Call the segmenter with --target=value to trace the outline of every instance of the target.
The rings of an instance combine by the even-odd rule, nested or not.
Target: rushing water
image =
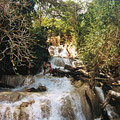
[[[41,84],[47,88],[47,91],[42,93],[35,92],[28,95],[27,94],[26,92],[26,97],[25,97],[21,100],[19,100],[15,102],[4,101],[0,102],[0,120],[86,120],[85,116],[83,113],[81,105],[81,101],[80,97],[71,83],[68,77],[54,77],[48,73],[44,76],[43,77],[43,72],[40,73],[34,76],[34,83],[17,88],[12,90],[13,92],[20,91],[26,87],[32,88],[30,87],[38,88]],[[72,65],[72,61],[69,59],[68,58],[68,54],[65,48],[61,46],[59,47],[53,47],[52,50],[50,49],[48,50],[54,52],[54,56],[52,57],[50,61],[52,66],[52,68],[58,68],[62,70],[64,70],[64,66],[67,64],[68,65]],[[28,79],[26,79],[26,82],[30,80]]]

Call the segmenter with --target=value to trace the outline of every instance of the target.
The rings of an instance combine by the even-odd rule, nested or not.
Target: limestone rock
[[[19,75],[3,75],[1,79],[0,78],[0,82],[14,87],[20,86],[23,82],[24,80],[27,76]]]
[[[88,83],[83,83],[78,81],[77,80],[75,84],[77,84],[76,87],[77,85],[76,91],[78,91],[78,93],[81,99],[81,103],[83,112],[85,115],[87,120],[93,120],[93,118],[99,116],[100,114],[100,102],[98,98],[94,93],[92,89],[90,87]]]
[[[63,106],[62,104],[61,111],[61,115],[65,118],[69,120],[74,120],[75,118],[75,114],[72,107],[71,102],[68,96],[66,98],[62,100]]]
[[[27,76],[24,80],[23,85],[28,85],[26,86],[33,84],[35,81],[34,77],[31,75]]]
[[[14,92],[1,92],[0,97],[0,101],[7,101],[14,102],[22,99],[26,96],[28,95],[26,93]]]

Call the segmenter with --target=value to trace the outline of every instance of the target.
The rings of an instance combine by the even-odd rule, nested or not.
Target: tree
[[[28,17],[30,13],[29,8],[32,5],[28,2],[23,1],[25,0],[18,1],[8,0],[10,1],[5,0],[7,1],[1,1],[0,12],[0,17],[1,15],[0,21],[1,25],[0,23],[0,61],[1,71],[5,71],[9,68],[8,67],[15,71],[17,71],[17,66],[23,66],[27,65],[28,66],[33,63],[32,62],[33,54],[31,46],[34,46],[32,45],[36,42],[31,38],[31,35],[29,31],[31,23],[29,17]]]
[[[86,65],[88,66],[90,72],[91,71],[95,74],[102,72],[108,76],[112,77],[110,78],[117,76],[115,75],[120,75],[118,68],[120,68],[119,63],[120,63],[119,56],[119,48],[118,46],[120,45],[119,40],[120,42],[120,35],[119,37],[120,32],[120,28],[119,24],[120,18],[119,19],[120,11],[119,13],[120,7],[119,9],[120,2],[116,0],[108,0],[110,1],[102,0],[94,0],[89,7],[87,12],[83,15],[84,17],[84,18],[81,23],[81,25],[83,29],[81,32],[81,37],[84,39],[80,41],[78,41],[78,47],[80,54],[81,57]],[[115,73],[115,68],[117,68],[117,70]]]
[[[49,33],[51,37],[53,33],[56,35],[60,35],[63,39],[64,40],[63,42],[67,41],[73,37],[74,37],[78,36],[79,32],[79,27],[78,27],[80,22],[78,16],[79,18],[80,11],[81,13],[82,7],[81,2],[77,3],[70,0],[65,2],[66,1],[60,0],[56,1],[50,0],[45,1],[41,0],[36,0],[38,5],[39,10],[38,11],[38,15],[40,12],[40,17],[35,20],[37,24],[40,20],[40,24],[41,24],[48,27],[50,32]]]

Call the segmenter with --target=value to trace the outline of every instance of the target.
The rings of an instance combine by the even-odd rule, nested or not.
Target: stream
[[[30,88],[32,88],[30,87],[38,88],[41,84],[47,88],[47,91],[45,92],[40,93],[36,92],[37,93],[32,93],[28,95],[22,99],[14,102],[4,101],[0,102],[0,120],[17,120],[21,119],[28,120],[86,120],[85,116],[82,111],[80,97],[71,83],[69,78],[65,77],[54,77],[48,73],[44,76],[43,75],[43,70],[42,72],[34,76],[34,83],[30,84],[29,83],[29,79],[26,79],[26,83],[28,83],[28,84],[21,87],[18,87],[14,89],[12,89],[12,92],[18,92],[23,90],[26,86]],[[64,70],[64,68],[65,64],[70,65],[72,65],[73,64],[68,57],[68,54],[64,47],[59,47],[61,48],[56,47],[55,49],[54,47],[54,55],[50,60],[52,68],[58,68],[62,70]],[[19,108],[24,104],[22,103],[28,103],[27,107],[25,106],[22,107],[24,108]],[[32,103],[29,103],[29,101],[32,101]],[[49,51],[51,50],[50,48]]]
[[[44,75],[43,76],[43,71],[38,74],[34,76],[33,75],[32,83],[30,80],[32,79],[26,78],[23,85],[22,86],[18,85],[15,89],[11,89],[10,92],[1,92],[0,101],[0,120],[93,120],[94,116],[93,115],[97,110],[98,107],[96,103],[96,98],[90,89],[88,85],[82,85],[85,87],[76,89],[72,83],[71,82],[71,78],[66,76],[62,77],[56,77],[52,76],[49,72]],[[77,61],[72,59],[69,59],[68,53],[64,47],[62,46],[57,47],[53,46],[52,45],[49,49],[50,54],[52,54],[52,55],[49,61],[51,63],[51,67],[55,69],[55,68],[59,69],[63,71],[69,71],[66,69],[64,69],[65,65],[70,65],[74,67],[76,67],[77,62],[81,63],[81,61]],[[30,92],[24,91],[24,89],[29,88],[33,88],[37,89],[41,85],[46,87],[47,91],[43,92]],[[90,100],[93,100],[92,106],[96,109],[95,111],[92,111],[92,109],[90,106]],[[87,99],[88,99],[87,101],[86,99],[86,95],[88,94]],[[7,96],[7,99],[2,99]],[[98,89],[98,93],[101,91],[97,88]],[[85,94],[85,91],[87,91],[87,94]],[[102,100],[104,99],[103,97]]]

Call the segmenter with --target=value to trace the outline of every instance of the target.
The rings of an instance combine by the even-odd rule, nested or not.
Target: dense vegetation
[[[119,4],[120,6],[120,1],[114,1],[108,0],[110,1],[102,0],[94,0],[90,5],[88,10],[86,14],[84,14],[84,19],[82,22],[82,29],[83,27],[81,34],[84,35],[83,39],[78,45],[79,50],[81,55],[82,56],[84,61],[87,65],[89,69],[97,73],[98,72],[102,72],[112,77],[118,76],[120,67],[119,65],[120,61],[120,49],[119,51],[120,43],[120,9]]]
[[[35,2],[31,0],[26,1],[26,0],[4,0],[0,2],[1,3],[0,10],[0,17],[1,15],[0,22],[0,70],[1,74],[19,74],[17,73],[23,74],[27,74],[31,72],[32,72],[32,74],[36,73],[40,67],[41,61],[43,61],[46,56],[48,57],[48,53],[44,46],[45,46],[46,36],[46,30],[44,27],[40,28],[39,27],[34,29],[33,30],[32,23],[32,17],[35,12],[34,8]],[[44,52],[44,55],[38,55],[43,52]],[[40,41],[42,38],[42,42]],[[39,34],[40,32],[41,34],[41,35]]]
[[[60,36],[61,44],[68,42],[72,42],[76,47],[78,52],[79,58],[83,60],[86,65],[92,76],[101,72],[105,74],[106,76],[110,76],[110,78],[114,78],[120,76],[120,48],[119,50],[120,44],[120,0],[95,0],[86,3],[86,7],[80,0],[76,4],[76,2],[70,0],[66,1],[58,0],[57,1],[53,0],[34,0],[29,1],[23,0],[18,0],[14,1],[10,0],[9,2],[7,1],[3,3],[7,6],[9,3],[9,7],[7,9],[3,9],[6,7],[1,6],[0,9],[1,18],[0,19],[0,36],[1,34],[0,49],[1,52],[0,57],[0,71],[6,71],[9,65],[10,70],[12,69],[15,71],[20,72],[20,66],[27,66],[28,69],[30,65],[33,69],[36,63],[40,67],[40,63],[43,59],[47,59],[48,53],[44,52],[45,51],[46,50],[42,48],[47,48],[46,41],[47,37],[56,36]],[[44,55],[40,53],[40,50],[45,53]],[[36,3],[37,7],[35,9],[34,6]]]

